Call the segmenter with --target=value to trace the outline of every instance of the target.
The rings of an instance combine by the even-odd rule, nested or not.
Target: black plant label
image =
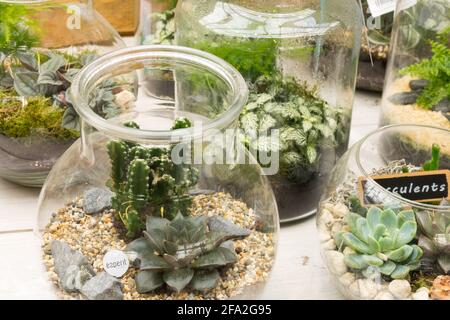
[[[360,177],[358,184],[360,200],[363,205],[378,204],[382,203],[385,204],[392,202],[394,199],[391,194],[395,194],[409,200],[419,202],[428,202],[441,201],[444,199],[450,199],[450,193],[449,189],[450,183],[450,170],[437,170],[435,171],[423,171],[419,172],[372,176],[369,179],[365,177]]]

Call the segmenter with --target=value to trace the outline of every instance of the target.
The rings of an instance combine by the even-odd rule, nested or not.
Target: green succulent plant
[[[440,212],[418,211],[416,214],[418,224],[422,232],[419,238],[418,245],[424,250],[424,258],[432,263],[437,265],[440,270],[447,274],[450,273],[450,212]]]
[[[393,279],[402,279],[407,278],[411,270],[418,269],[423,252],[420,247],[412,243],[416,235],[417,229],[417,225],[413,210],[407,210],[397,213],[390,209],[382,210],[377,207],[370,207],[365,218],[358,214],[350,213],[344,218],[350,230],[349,232],[338,232],[334,237],[339,248],[350,247],[355,252],[346,254],[344,260],[347,266],[353,269],[360,270],[368,277],[374,274],[380,273]]]
[[[134,253],[139,271],[135,279],[137,291],[143,294],[157,289],[165,284],[171,289],[179,292],[188,286],[195,290],[207,290],[215,287],[220,279],[220,275],[218,269],[235,263],[238,260],[231,240],[244,238],[251,234],[249,230],[241,228],[219,217],[209,217],[203,216],[185,217],[180,213],[171,221],[158,217],[148,217],[146,223],[146,231],[142,232],[145,236],[130,243],[125,250],[129,253]]]
[[[321,148],[328,147],[335,147],[345,143],[348,136],[348,129],[345,124],[345,113],[343,109],[331,107],[304,84],[299,83],[293,79],[283,79],[272,75],[272,77],[260,77],[254,84],[249,98],[249,102],[245,107],[240,117],[240,126],[245,133],[245,145],[259,152],[279,152],[280,158],[280,174],[291,182],[298,183],[306,183],[318,169]],[[270,139],[272,129],[279,129],[280,139]]]
[[[199,175],[196,168],[186,164],[174,164],[171,158],[171,149],[162,147],[148,148],[129,142],[113,140],[106,143],[111,163],[111,178],[107,185],[115,194],[112,201],[112,206],[118,213],[128,231],[128,237],[135,237],[144,227],[144,223],[146,215],[157,215],[172,219],[180,212],[186,215],[193,199],[188,193],[189,188],[197,183]],[[174,126],[181,127],[190,126],[189,119],[176,119]],[[124,125],[138,129],[137,123],[131,122]]]

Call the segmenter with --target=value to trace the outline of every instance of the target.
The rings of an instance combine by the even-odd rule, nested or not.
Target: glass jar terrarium
[[[282,222],[289,222],[314,214],[328,174],[339,157],[347,148],[362,27],[360,9],[355,1],[265,1],[199,1],[183,0],[178,3],[176,14],[176,43],[210,52],[226,60],[239,70],[250,86],[250,98],[240,118],[240,126],[245,136],[244,141],[247,147],[256,152],[269,150],[279,154],[279,163],[274,166],[257,157],[262,167],[279,168],[278,173],[270,177],[276,196]],[[267,136],[274,136],[278,131],[280,143],[268,143]]]
[[[450,159],[447,155],[450,147],[450,131],[442,128],[413,125],[397,125],[382,128],[366,137],[349,150],[338,163],[332,174],[319,208],[317,224],[321,245],[321,253],[328,268],[342,293],[347,297],[355,299],[448,299],[450,263],[450,195],[434,194],[435,184],[440,188],[450,181]],[[441,181],[434,176],[429,180],[416,180],[426,174],[438,174],[445,178]],[[424,135],[432,137],[427,145],[419,138]],[[389,185],[382,180],[391,177]],[[420,199],[413,195],[421,195]]]
[[[393,12],[374,18],[371,13],[367,0],[363,0],[361,1],[364,17],[366,21],[366,30],[363,34],[358,70],[357,81],[357,88],[361,89],[381,92],[383,90],[386,71],[390,40],[394,17],[394,13]]]
[[[28,186],[41,186],[55,161],[79,136],[78,120],[70,100],[66,94],[76,73],[85,65],[101,54],[124,45],[119,36],[107,22],[93,10],[91,1],[14,1],[0,0],[0,7],[0,177]],[[103,99],[103,106],[97,105],[99,112],[112,113],[119,93],[106,90]]]
[[[382,104],[382,117],[381,121],[383,125],[404,123],[409,124],[418,124],[435,126],[450,129],[450,93],[448,89],[448,84],[450,80],[448,61],[450,57],[450,3],[446,0],[417,0],[414,5],[406,6],[410,1],[398,1],[397,13],[394,26],[392,46]]]
[[[168,45],[173,43],[175,30],[175,10],[178,0],[146,0],[143,4],[143,15],[141,20],[140,33],[140,43],[146,45],[156,45],[154,44]]]
[[[247,100],[247,86],[239,73],[225,62],[209,54],[187,48],[172,46],[144,46],[120,50],[103,56],[81,71],[72,85],[72,98],[82,123],[82,136],[55,164],[41,193],[37,228],[43,239],[44,260],[60,295],[93,299],[197,299],[254,298],[260,293],[273,265],[279,227],[277,206],[271,187],[256,161],[249,161],[249,154],[236,138],[236,128],[239,114]],[[152,97],[139,91],[150,77],[142,77],[134,92],[136,100],[131,108],[108,120],[102,118],[89,108],[90,101],[104,82],[113,82],[134,73],[144,70],[163,70],[172,74],[172,97],[154,92]],[[115,277],[106,272],[105,256],[118,251],[125,258],[128,271]]]

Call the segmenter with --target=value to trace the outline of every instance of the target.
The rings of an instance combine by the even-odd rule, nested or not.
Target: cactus
[[[171,289],[179,292],[188,286],[195,290],[207,290],[215,287],[220,279],[220,275],[217,269],[233,264],[238,260],[231,240],[244,238],[251,234],[249,230],[241,228],[224,219],[217,217],[198,216],[186,218],[180,213],[172,221],[157,217],[148,217],[146,223],[146,230],[143,237],[131,242],[125,250],[130,256],[135,256],[135,262],[140,270],[135,279],[137,291],[141,293],[147,293],[159,288],[165,284]]]
[[[188,194],[188,189],[198,182],[198,170],[192,166],[183,164],[175,165],[170,157],[171,152],[170,148],[146,148],[131,142],[119,141],[108,141],[107,148],[111,163],[111,178],[107,185],[115,194],[112,200],[112,206],[116,211],[127,229],[128,237],[135,237],[144,227],[145,215],[161,215],[172,220],[178,212],[187,214],[193,198]],[[124,125],[130,128],[139,129],[137,123],[129,122]],[[183,118],[175,123],[191,123]]]
[[[344,260],[347,266],[353,269],[362,270],[363,274],[369,277],[375,274],[380,273],[393,279],[405,279],[409,274],[409,272],[418,268],[423,252],[420,247],[411,243],[415,238],[417,230],[417,225],[413,210],[407,210],[397,213],[390,209],[382,210],[376,207],[372,207],[368,210],[366,218],[354,213],[350,213],[346,216],[345,220],[350,230],[349,232],[339,231],[335,236],[335,240],[339,247],[348,247],[355,253],[346,253]]]
[[[440,149],[439,145],[435,144],[433,144],[432,149],[432,158],[428,161],[423,164],[423,170],[426,171],[438,170],[440,166]]]

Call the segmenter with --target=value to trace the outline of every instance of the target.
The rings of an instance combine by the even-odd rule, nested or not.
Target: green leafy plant
[[[417,100],[418,105],[426,109],[430,109],[445,99],[450,99],[450,66],[449,62],[450,52],[449,44],[450,28],[449,27],[437,35],[435,41],[430,41],[433,56],[429,59],[425,59],[417,63],[400,70],[400,74],[415,76],[427,81],[427,85],[420,94]]]
[[[13,55],[20,51],[24,51],[34,46],[38,41],[36,24],[28,18],[31,9],[25,5],[0,3],[0,52],[6,56]]]
[[[212,41],[187,44],[190,46],[206,51],[223,59],[235,67],[243,76],[247,80],[252,83],[262,76],[272,76],[278,74],[277,63],[278,41],[273,39],[236,39],[231,43],[222,39],[217,35],[217,39]]]
[[[233,244],[230,240],[244,238],[250,234],[249,230],[243,229],[222,218],[201,216],[184,218],[180,212],[172,221],[157,217],[148,217],[146,223],[146,230],[143,237],[131,242],[125,250],[136,254],[138,265],[140,270],[135,279],[137,291],[141,293],[147,293],[159,288],[165,284],[171,289],[180,292],[188,286],[195,290],[206,290],[214,288],[220,280],[218,269],[235,263],[237,259]]]
[[[299,83],[292,78],[284,79],[275,76],[258,78],[252,87],[249,102],[245,107],[240,118],[240,126],[245,133],[245,143],[248,147],[261,152],[280,152],[280,172],[282,176],[295,183],[303,183],[309,180],[317,170],[320,156],[320,149],[324,147],[334,147],[346,142],[347,132],[345,114],[342,109],[330,107],[326,102],[318,97],[314,90],[310,90],[306,84]],[[279,129],[280,140],[270,139],[271,129]]]
[[[172,219],[180,212],[187,215],[193,199],[188,193],[189,188],[195,185],[198,180],[198,170],[190,165],[182,164],[174,164],[171,158],[171,149],[162,147],[148,148],[129,142],[113,140],[108,142],[107,147],[111,163],[111,178],[108,185],[115,194],[112,205],[127,229],[129,237],[134,237],[141,231],[144,226],[145,217],[149,215],[160,216]],[[190,126],[189,120],[183,118],[175,121],[174,127],[185,127]],[[126,126],[138,129],[139,127],[136,123],[130,122]]]
[[[11,91],[4,91],[0,90],[0,132],[8,137],[15,138],[19,138],[28,137],[32,135],[38,135],[44,137],[50,137],[65,140],[74,139],[79,137],[79,131],[62,128],[62,122],[64,110],[54,105],[50,98],[40,97],[31,97],[27,100],[23,100],[16,96],[15,92]]]
[[[439,267],[439,269],[448,274],[450,271],[450,216],[448,212],[438,212],[418,211],[416,214],[417,221],[419,226],[423,232],[419,237],[418,245],[423,249],[425,258],[434,263]]]
[[[417,229],[417,225],[413,210],[402,211],[397,213],[390,209],[382,210],[376,207],[372,207],[368,210],[366,218],[354,213],[350,213],[345,217],[345,221],[350,229],[350,232],[339,231],[334,237],[339,248],[350,247],[355,252],[346,254],[344,260],[347,266],[353,269],[360,270],[368,277],[374,274],[380,273],[394,279],[403,279],[407,277],[411,271],[418,268],[423,252],[420,247],[412,243],[416,235]]]

